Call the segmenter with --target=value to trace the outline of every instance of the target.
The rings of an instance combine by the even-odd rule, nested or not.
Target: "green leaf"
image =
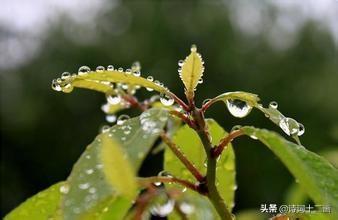
[[[103,212],[109,207],[102,207],[101,203],[107,203],[107,201],[117,201],[122,198],[127,200],[130,202],[136,196],[137,192],[135,173],[131,165],[125,156],[125,153],[119,143],[107,134],[106,133],[98,136],[87,148],[75,165],[67,181],[67,184],[62,201],[62,212],[65,220],[72,219],[85,219],[87,215],[92,215],[94,209],[96,214],[100,208],[99,212]],[[129,203],[119,210],[121,213],[125,213],[129,207]]]
[[[116,125],[111,128],[109,132],[115,138],[120,141],[136,173],[149,152],[151,148],[159,136],[167,122],[168,118],[168,111],[163,108],[153,108],[144,112],[138,117],[133,118],[127,121],[121,125]]]
[[[197,53],[197,49],[195,45],[194,44],[191,48],[191,52],[189,56],[187,56],[182,65],[180,73],[180,77],[184,84],[186,89],[186,93],[188,97],[192,98],[194,95],[195,88],[196,88],[198,84],[200,79],[202,78],[204,69],[203,62],[201,55]]]
[[[236,91],[234,92],[230,92],[224,93],[216,97],[212,100],[212,103],[214,103],[218,101],[222,101],[225,102],[230,99],[231,100],[240,100],[247,103],[248,104],[253,107],[258,105],[258,103],[260,100],[258,96],[258,95],[251,93],[240,91]]]
[[[45,220],[54,215],[54,214],[58,208],[60,202],[61,196],[59,189],[65,183],[60,182],[40,192],[34,196],[28,199],[13,210],[9,214],[5,216],[4,220],[19,220],[28,219],[41,220]]]
[[[330,219],[338,219],[338,170],[332,166],[329,162],[322,157],[306,149],[302,146],[297,145],[286,140],[276,133],[262,129],[258,129],[251,127],[243,127],[242,130],[248,135],[257,137],[262,142],[280,159],[293,175],[300,186],[310,197],[317,205],[329,205],[332,209],[332,213],[327,215]]]
[[[235,156],[231,145],[229,144],[218,160],[216,173],[217,187],[221,195],[225,200],[226,203],[230,210],[231,210],[234,205],[234,193],[236,188],[235,175]],[[198,136],[194,130],[185,125],[177,131],[173,138],[173,141],[196,167],[199,170],[204,174],[206,171],[205,163],[206,155],[202,143]],[[168,148],[165,152],[165,160],[164,169],[176,177],[192,181],[195,179]],[[207,123],[212,140],[212,144],[215,145],[227,134],[214,120],[208,119]]]

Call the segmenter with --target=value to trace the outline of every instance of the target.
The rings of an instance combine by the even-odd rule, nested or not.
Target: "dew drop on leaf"
[[[101,66],[97,66],[96,71],[97,72],[103,72],[105,69],[105,67]]]
[[[156,204],[153,206],[152,206],[150,210],[151,214],[161,217],[165,217],[170,214],[173,210],[174,209],[175,201],[171,199],[169,199],[166,203],[162,204]]]
[[[72,75],[68,72],[64,72],[61,74],[61,78],[62,80],[66,80],[70,78],[71,76]]]
[[[88,183],[83,183],[78,185],[79,189],[80,189],[84,190],[89,188],[90,186],[90,184]]]
[[[279,123],[280,128],[288,135],[294,135],[298,134],[299,129],[299,125],[297,121],[291,118],[285,117],[281,119]]]
[[[59,191],[63,194],[67,194],[69,191],[69,185],[67,183],[63,184],[61,187],[60,185]]]
[[[190,49],[192,53],[193,52],[196,52],[197,50],[197,46],[194,44],[193,44]]]
[[[118,95],[116,95],[106,94],[106,98],[108,103],[112,105],[116,105],[120,103],[121,101],[121,97]]]
[[[274,101],[273,101],[269,103],[269,108],[276,109],[278,108],[278,103]]]
[[[114,66],[112,65],[108,65],[107,68],[108,71],[114,71]]]
[[[62,91],[62,87],[61,86],[57,81],[57,80],[54,79],[52,82],[52,89],[59,92]]]
[[[101,133],[105,133],[109,131],[110,130],[110,126],[106,125],[104,125],[103,127],[102,125],[101,132]]]
[[[120,115],[117,119],[117,125],[123,125],[125,122],[126,121],[131,118],[127,115]]]
[[[154,80],[153,76],[148,76],[147,79],[148,81],[152,82]]]
[[[129,73],[130,75],[132,71],[130,70],[132,69],[126,69],[125,73],[129,75]]]
[[[91,71],[91,69],[87,66],[81,66],[78,71],[78,75],[84,75]]]
[[[184,60],[179,60],[178,62],[178,66],[182,67],[184,63]]]
[[[133,74],[133,75],[138,77],[141,76],[141,72],[139,71],[135,71]]]
[[[173,98],[169,96],[164,93],[161,93],[160,95],[160,99],[161,103],[165,106],[170,106],[174,104],[174,100]]]
[[[195,207],[193,205],[186,202],[182,202],[179,206],[180,210],[185,214],[187,215],[191,214],[195,211]]]
[[[162,170],[164,171],[160,171],[158,174],[159,177],[168,177],[172,178],[173,177],[168,171]]]
[[[299,123],[298,122],[299,126],[299,129],[297,135],[300,136],[304,134],[305,132],[305,128],[303,124]]]
[[[118,70],[118,72],[123,72],[123,68],[121,67],[119,67]]]
[[[66,93],[68,93],[72,92],[74,88],[72,84],[70,83],[65,84],[62,88],[62,91]]]
[[[231,100],[233,99],[228,99],[230,100],[226,100],[226,104],[229,111],[234,117],[242,118],[248,115],[250,112],[252,108],[253,107],[249,105],[245,102],[237,99]]]

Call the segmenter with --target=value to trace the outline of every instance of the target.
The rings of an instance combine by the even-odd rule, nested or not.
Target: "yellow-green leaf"
[[[194,92],[199,82],[202,78],[204,70],[203,61],[201,56],[198,52],[197,54],[197,49],[195,45],[194,44],[191,48],[191,52],[189,56],[185,59],[182,65],[180,72],[180,77],[184,84],[186,89],[186,93],[188,97],[192,98],[194,96]]]
[[[60,201],[61,197],[60,188],[64,183],[60,182],[40,192],[34,196],[28,199],[19,206],[13,210],[7,215],[5,216],[4,220],[25,220],[23,219],[45,220],[53,216],[58,208]]]
[[[121,83],[133,86],[139,86],[143,87],[157,91],[161,93],[169,93],[168,89],[158,83],[148,80],[140,76],[136,76],[130,73],[123,72],[115,70],[107,70],[99,72],[94,71],[90,71],[84,74],[78,75],[74,74],[64,79],[59,78],[52,81],[52,88],[57,91],[62,91],[68,93],[72,91],[74,87],[83,88],[89,89],[105,93],[112,91],[112,87],[109,83]]]

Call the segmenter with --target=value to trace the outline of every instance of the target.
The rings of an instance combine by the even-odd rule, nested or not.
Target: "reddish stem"
[[[184,114],[180,112],[173,110],[169,112],[171,114],[176,116],[181,119],[181,120],[192,128],[194,128],[196,126],[194,122],[188,117]]]
[[[177,103],[186,111],[189,111],[190,109],[188,105],[182,100],[173,93],[169,92],[168,91],[168,95],[172,97],[175,101]]]
[[[222,152],[229,143],[234,139],[244,134],[243,133],[241,130],[236,130],[231,132],[226,136],[222,139],[221,140],[218,146],[214,148],[212,148],[212,156],[215,158],[217,158]]]

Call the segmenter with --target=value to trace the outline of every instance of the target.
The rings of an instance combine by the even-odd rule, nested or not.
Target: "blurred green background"
[[[51,81],[65,71],[74,72],[82,65],[88,65],[93,69],[99,65],[112,65],[128,68],[135,59],[141,62],[143,75],[151,75],[160,80],[174,92],[184,98],[183,87],[177,72],[177,61],[189,54],[191,44],[196,44],[205,61],[204,84],[198,86],[197,103],[227,91],[241,90],[258,94],[266,106],[272,100],[279,102],[279,109],[286,115],[294,118],[305,125],[306,131],[300,140],[309,149],[316,152],[338,148],[338,29],[338,1],[330,0],[304,2],[300,1],[187,1],[183,3],[176,1],[113,1],[101,0],[73,1],[5,0],[1,8],[0,25],[1,141],[1,217],[27,198],[54,183],[65,179],[74,163],[88,144],[93,140],[101,126],[106,124],[104,114],[100,109],[105,100],[104,95],[89,91],[77,89],[70,94],[57,93],[50,88]],[[237,160],[237,189],[235,212],[250,208],[259,210],[260,204],[267,203],[282,204],[287,189],[294,180],[278,159],[261,144],[248,138],[241,138],[234,141]],[[235,125],[253,125],[282,132],[266,119],[260,112],[254,111],[244,119],[234,119],[222,104],[215,104],[206,115],[215,119],[228,130]],[[162,166],[154,165],[142,168],[146,174],[155,174]],[[147,91],[140,91],[140,98],[148,96]]]

